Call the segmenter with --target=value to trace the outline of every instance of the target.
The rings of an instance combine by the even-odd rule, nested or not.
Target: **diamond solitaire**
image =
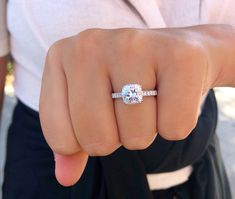
[[[126,84],[128,85],[124,85],[122,89],[122,92],[118,93],[112,93],[112,97],[113,99],[122,98],[124,103],[127,104],[135,104],[142,103],[143,101],[143,97],[146,96],[155,96],[157,95],[157,91],[155,90],[142,91],[141,85],[137,84]]]

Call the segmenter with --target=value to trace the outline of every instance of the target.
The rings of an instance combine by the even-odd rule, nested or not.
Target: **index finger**
[[[40,120],[42,127],[43,133],[47,142],[53,151],[55,155],[55,172],[57,180],[64,186],[70,186],[74,184],[78,181],[82,174],[84,169],[87,162],[88,156],[85,152],[80,151],[80,147],[75,135],[71,121],[68,104],[67,87],[66,79],[63,70],[61,63],[61,59],[60,52],[61,48],[61,43],[57,43],[50,48],[47,56],[42,82],[41,94],[40,99]]]
[[[44,70],[41,89],[39,110],[40,116],[40,120],[43,132],[47,142],[53,151],[60,154],[71,154],[79,151],[79,145],[74,134],[69,112],[67,96],[67,86],[66,79],[64,74],[62,65],[60,60],[61,58],[60,54],[61,46],[61,42],[58,42],[49,49],[46,60]]]

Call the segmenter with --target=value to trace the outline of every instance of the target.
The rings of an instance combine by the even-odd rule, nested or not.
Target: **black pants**
[[[63,187],[56,181],[54,173],[54,163],[52,151],[49,148],[42,134],[39,120],[38,113],[32,110],[20,102],[19,101],[14,110],[12,123],[9,129],[7,147],[7,158],[5,168],[5,175],[3,189],[3,199],[69,199],[76,198],[76,186],[70,187]],[[172,198],[173,192],[171,189],[166,191],[155,191],[154,194],[158,199],[161,198],[167,199]]]
[[[14,111],[11,125],[8,132],[7,151],[7,156],[5,168],[5,174],[3,188],[3,199],[63,199],[70,198],[70,189],[60,186],[55,179],[54,172],[54,163],[52,151],[49,148],[42,134],[40,126],[38,113],[30,109],[20,102],[18,102]]]
[[[77,184],[71,187],[63,187],[56,181],[54,173],[54,157],[43,136],[40,125],[38,113],[29,108],[22,103],[18,101],[13,114],[12,123],[9,129],[7,145],[7,156],[5,168],[5,174],[3,188],[3,199],[80,199],[87,198],[88,190],[83,191],[82,196],[78,194],[83,187],[84,181],[89,181],[89,178],[84,178]],[[174,188],[162,191],[153,191],[153,198],[160,199],[182,198],[180,196],[176,197]],[[182,188],[189,193],[192,188],[190,181],[177,187],[178,190]],[[92,163],[94,167],[94,162],[99,160],[90,158],[85,173],[92,171]],[[93,195],[91,198],[97,199]]]

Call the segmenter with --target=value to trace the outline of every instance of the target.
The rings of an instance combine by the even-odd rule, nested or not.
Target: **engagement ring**
[[[122,92],[116,93],[112,93],[112,97],[113,99],[122,98],[124,103],[127,104],[135,104],[142,103],[143,101],[143,97],[146,96],[156,96],[157,94],[157,90],[144,90],[143,92],[141,85],[137,84],[126,84],[128,85],[124,85],[122,89]]]

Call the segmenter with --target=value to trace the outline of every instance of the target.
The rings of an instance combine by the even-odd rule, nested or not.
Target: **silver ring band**
[[[142,91],[143,94],[141,95],[146,96],[157,96],[157,90],[145,90],[147,91]],[[112,97],[113,99],[122,98],[123,96],[122,92],[118,92],[120,93],[112,93]]]

